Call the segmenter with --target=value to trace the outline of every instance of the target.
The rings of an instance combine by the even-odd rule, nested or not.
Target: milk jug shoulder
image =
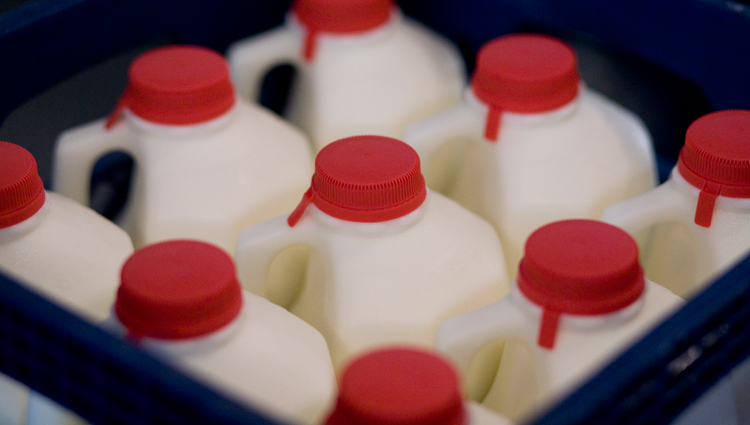
[[[644,269],[649,278],[683,296],[689,296],[705,286],[721,273],[727,270],[750,250],[750,110],[729,110],[711,113],[696,120],[687,130],[684,145],[680,153],[678,163],[665,183],[651,191],[609,207],[601,214],[603,220],[621,227],[634,236],[645,235],[643,250]]]
[[[334,409],[326,420],[325,425],[352,425],[365,423],[375,425],[397,424],[411,425],[511,425],[510,421],[478,404],[462,399],[458,377],[453,367],[437,353],[405,346],[386,346],[369,352],[357,358],[347,366],[342,375],[338,398]]]
[[[297,71],[288,106],[290,120],[306,132],[313,142],[316,152],[331,141],[358,134],[376,134],[399,138],[409,123],[437,112],[459,102],[464,81],[464,66],[457,49],[446,40],[411,19],[404,17],[392,0],[298,0],[293,3],[284,26],[238,42],[230,47],[227,54],[231,65],[233,78],[241,96],[257,102],[263,77],[274,66],[291,63]]]
[[[427,191],[420,171],[419,158],[412,148],[398,140],[379,136],[357,136],[337,141],[327,146],[318,154],[312,184],[293,213],[244,229],[239,238],[236,254],[240,279],[246,289],[279,303],[321,331],[328,342],[337,369],[353,355],[376,345],[399,342],[431,346],[438,324],[449,317],[472,310],[498,299],[509,291],[509,285],[500,243],[490,225],[443,196]],[[310,246],[308,261],[285,266],[303,268],[302,280],[279,283],[270,278],[271,265],[280,254],[297,245]]]
[[[94,163],[105,154],[114,151],[122,151],[134,158],[135,170],[124,212],[117,222],[128,231],[137,247],[157,241],[178,238],[206,240],[232,252],[238,232],[246,226],[277,216],[295,205],[299,191],[307,185],[313,158],[305,136],[268,111],[238,99],[230,82],[228,64],[219,54],[208,49],[191,46],[171,46],[152,50],[137,58],[130,67],[128,86],[113,114],[106,120],[101,120],[64,132],[58,139],[55,150],[53,183],[57,191],[83,204],[89,203],[89,183]]]
[[[317,424],[330,407],[336,392],[335,376],[324,339],[316,330],[283,309],[259,297],[241,290],[231,257],[218,247],[200,241],[174,240],[150,245],[137,251],[122,268],[122,280],[109,324],[141,347],[217,390],[281,420],[303,424]]]
[[[565,220],[543,226],[529,237],[518,275],[510,294],[499,301],[477,310],[445,321],[438,330],[434,346],[454,361],[466,380],[466,391],[471,398],[515,421],[523,420],[532,412],[565,395],[682,304],[682,299],[660,286],[644,279],[635,242],[628,234],[614,226],[591,220]]]
[[[423,161],[428,186],[449,196],[492,223],[501,239],[511,273],[515,273],[522,254],[524,240],[539,226],[557,220],[571,218],[598,218],[604,207],[654,188],[655,182],[655,163],[649,135],[642,122],[633,114],[585,86],[580,80],[575,53],[567,44],[551,37],[533,34],[518,34],[500,37],[487,43],[479,50],[476,69],[463,103],[447,111],[411,125],[405,133],[404,140],[416,149]]]

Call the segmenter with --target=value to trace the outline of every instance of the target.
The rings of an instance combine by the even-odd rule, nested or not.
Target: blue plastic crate
[[[750,107],[750,7],[739,2],[710,0],[567,0],[407,0],[399,2],[405,12],[454,40],[460,47],[471,70],[476,49],[488,40],[502,34],[520,31],[541,31],[563,37],[578,47],[606,58],[609,68],[586,67],[587,56],[581,55],[583,76],[587,83],[643,116],[654,137],[662,178],[674,163],[686,126],[695,117],[710,110]],[[166,367],[154,359],[0,276],[0,372],[14,377],[72,409],[93,423],[273,423]],[[0,15],[0,122],[28,100],[68,78],[111,57],[156,40],[204,45],[224,52],[229,43],[280,24],[290,2],[214,0],[210,1],[142,0],[41,0],[28,2]],[[668,424],[680,411],[750,353],[747,323],[750,319],[750,256],[546,415],[536,418],[537,424]]]

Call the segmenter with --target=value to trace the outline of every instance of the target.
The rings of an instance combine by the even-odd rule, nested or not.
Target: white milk
[[[53,182],[57,191],[83,204],[88,204],[91,170],[100,156],[113,151],[123,151],[134,157],[135,169],[129,198],[120,223],[132,237],[136,248],[156,241],[180,238],[205,240],[233,252],[238,232],[243,228],[279,215],[294,207],[300,191],[306,187],[312,168],[312,157],[307,140],[302,134],[266,110],[236,99],[229,77],[228,65],[219,54],[204,48],[185,46],[173,46],[153,50],[141,56],[131,65],[129,86],[116,110],[106,123],[101,120],[67,131],[61,135],[56,145]],[[118,122],[121,111],[126,119]]]
[[[465,378],[467,395],[514,421],[519,421],[551,402],[567,394],[684,302],[666,289],[645,279],[638,261],[638,251],[635,241],[623,231],[605,223],[589,220],[568,220],[547,224],[529,237],[517,279],[510,294],[499,301],[467,314],[446,321],[439,327],[434,346],[453,360]]]
[[[682,296],[692,295],[745,256],[750,248],[750,111],[733,110],[712,113],[696,120],[687,130],[685,144],[680,153],[678,164],[667,181],[652,191],[609,207],[602,213],[602,220],[621,227],[632,235],[639,236],[650,230],[651,240],[642,247],[642,259],[647,277]]]
[[[510,291],[500,243],[490,225],[440,194],[426,191],[416,151],[398,140],[376,136],[359,136],[340,140],[326,147],[318,155],[311,187],[294,213],[243,230],[238,239],[236,255],[240,280],[245,288],[282,305],[317,328],[326,338],[337,370],[353,355],[377,345],[396,342],[431,346],[438,324],[448,318],[493,302]],[[289,248],[304,244],[311,248],[307,263],[285,264],[287,268],[302,269],[300,281],[286,280],[282,285],[268,278],[275,258]]]
[[[392,424],[413,425],[511,425],[510,421],[476,403],[462,399],[458,377],[453,367],[436,353],[409,347],[383,347],[359,357],[346,367],[342,375],[339,394],[336,406],[327,419],[325,425],[357,425],[365,423],[372,425],[388,425]]]
[[[575,52],[561,41],[547,36],[526,34],[504,36],[486,43],[478,53],[477,66],[463,103],[449,110],[413,125],[405,132],[404,141],[414,147],[422,158],[428,187],[446,194],[493,224],[502,241],[510,273],[514,275],[522,255],[524,241],[537,228],[552,221],[569,218],[598,218],[605,207],[653,188],[656,181],[655,162],[648,132],[641,121],[631,113],[583,85],[578,75]]]
[[[126,233],[93,211],[57,194],[45,192],[33,156],[22,147],[6,142],[0,142],[0,269],[29,289],[92,321],[100,321],[107,316],[117,288],[119,269],[133,251],[132,243]],[[36,407],[42,407],[51,412],[45,424],[68,423],[80,423],[77,419],[38,394],[31,392],[31,408],[28,388],[0,374],[0,424],[35,424],[38,416]]]
[[[246,99],[258,101],[263,78],[274,66],[292,64],[297,70],[287,109],[290,120],[306,132],[313,142],[316,151],[336,139],[361,134],[374,134],[400,138],[406,126],[412,122],[438,112],[459,102],[465,79],[464,64],[457,49],[449,42],[420,24],[403,16],[391,0],[295,0],[283,26],[238,42],[229,47],[227,54],[239,94]]]
[[[261,412],[290,423],[318,424],[332,405],[336,390],[335,376],[324,338],[316,330],[280,307],[262,298],[241,290],[231,256],[217,247],[200,241],[174,240],[148,246],[137,251],[123,267],[121,284],[109,324],[140,346],[218,391]]]

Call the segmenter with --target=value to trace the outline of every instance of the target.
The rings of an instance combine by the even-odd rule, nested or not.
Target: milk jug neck
[[[431,194],[428,188],[426,198],[418,208],[411,212],[403,216],[394,219],[377,222],[358,222],[339,219],[319,210],[314,204],[309,206],[308,208],[314,220],[326,227],[340,233],[356,236],[381,236],[403,232],[419,221],[425,214],[428,208],[430,202]]]
[[[745,199],[750,198],[750,110],[729,110],[711,113],[700,118],[691,124],[686,133],[685,144],[681,150],[676,168],[682,178],[700,191],[694,219],[695,224],[710,228],[716,199],[720,196]]]
[[[547,112],[560,108],[569,103],[578,96],[580,81],[577,69],[577,61],[575,53],[572,48],[560,40],[545,35],[535,34],[515,34],[496,38],[482,46],[477,57],[477,65],[471,81],[471,89],[474,95],[488,106],[484,137],[491,142],[496,141],[499,135],[501,114],[506,111],[525,114]]]
[[[641,299],[645,289],[645,278],[638,259],[638,249],[634,240],[624,231],[614,226],[594,220],[563,220],[546,225],[536,230],[527,240],[516,283],[517,294],[515,298],[533,310],[540,311],[541,316],[538,345],[551,351],[554,347],[560,320],[563,315],[577,317],[580,325],[588,326],[609,322],[619,317],[629,317],[629,311],[638,309],[634,306]],[[590,319],[605,319],[609,316],[610,320],[585,320]]]
[[[310,187],[295,210],[289,215],[288,224],[293,227],[300,219],[310,204],[314,204],[317,209],[332,217],[342,220],[361,223],[379,223],[403,217],[419,208],[426,198],[427,191],[424,178],[421,173],[419,157],[412,147],[398,140],[382,136],[355,136],[336,141],[328,145],[318,153],[315,163],[316,167]]]
[[[126,108],[121,112],[125,119],[136,131],[156,137],[175,138],[205,137],[223,130],[233,122],[239,113],[239,100],[230,110],[215,118],[207,121],[195,124],[187,124],[177,125],[163,124],[146,120],[136,115]]]
[[[568,118],[575,113],[587,89],[582,81],[579,85],[578,94],[569,102],[559,107],[547,111],[535,112],[514,112],[506,110],[502,110],[499,119],[504,123],[522,126],[536,126],[547,125],[564,120]],[[465,102],[475,111],[485,117],[491,112],[492,106],[483,101],[473,92],[472,88],[468,88],[465,92],[464,97]]]
[[[192,240],[173,240],[147,246],[135,252],[124,264],[121,274],[121,282],[114,307],[114,314],[117,320],[125,329],[126,337],[137,342],[147,339],[174,343],[204,341],[218,335],[231,333],[232,326],[237,320],[243,307],[243,296],[236,276],[234,262],[228,254],[219,248],[208,243]]]
[[[151,50],[138,57],[129,67],[128,86],[106,123],[105,127],[110,130],[117,122],[126,108],[135,116],[150,123],[174,126],[195,125],[214,120],[226,114],[237,103],[233,85],[230,80],[229,67],[226,61],[219,53],[206,48],[195,46],[169,46]]]
[[[239,331],[242,326],[242,312],[225,326],[207,334],[191,338],[179,339],[165,339],[140,336],[134,337],[134,335],[130,334],[126,326],[121,323],[113,309],[112,313],[105,326],[113,330],[118,334],[130,339],[140,347],[145,350],[157,355],[167,358],[179,357],[209,351],[221,346],[227,341],[233,338]]]

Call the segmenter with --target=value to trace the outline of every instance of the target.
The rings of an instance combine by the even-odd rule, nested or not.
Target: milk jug
[[[445,321],[438,330],[434,346],[453,360],[465,378],[467,395],[514,421],[521,421],[530,413],[563,396],[596,372],[610,360],[682,304],[682,299],[660,286],[645,279],[639,262],[637,244],[628,234],[614,226],[591,220],[564,220],[545,225],[533,233],[528,239],[518,275],[510,294],[499,301],[477,310]]]
[[[109,307],[114,299],[118,283],[118,270],[133,251],[132,243],[126,233],[93,211],[55,193],[45,192],[33,156],[21,146],[0,141],[0,269],[27,285],[30,289],[93,321],[99,321],[108,316]]]
[[[333,140],[359,134],[376,134],[399,138],[408,123],[438,112],[459,102],[465,79],[463,62],[456,48],[449,42],[420,24],[402,15],[393,0],[295,0],[283,26],[238,42],[229,47],[227,54],[232,70],[233,79],[241,96],[257,102],[264,75],[275,66],[289,64],[296,68],[296,78],[293,83],[286,115],[311,138],[316,152]]]
[[[53,181],[56,191],[87,205],[92,166],[101,156],[111,151],[124,151],[134,158],[135,170],[129,197],[120,223],[132,237],[136,247],[157,241],[178,238],[198,239],[214,243],[231,252],[234,248],[237,235],[242,228],[272,218],[294,207],[300,191],[306,187],[313,161],[307,140],[303,135],[268,111],[237,99],[230,81],[228,65],[219,54],[208,49],[194,46],[170,46],[149,51],[136,59],[129,69],[129,85],[111,117],[66,131],[58,139],[55,152]]]
[[[632,235],[651,234],[650,242],[642,246],[642,257],[647,277],[682,296],[689,296],[707,284],[747,254],[750,247],[750,110],[729,110],[708,114],[693,122],[686,132],[685,144],[680,153],[678,163],[667,181],[652,191],[609,207],[601,214],[603,220],[621,227]]]
[[[351,356],[377,345],[395,342],[431,346],[438,324],[449,317],[478,308],[498,299],[508,292],[509,285],[500,242],[488,224],[447,198],[426,189],[417,153],[402,141],[380,136],[355,136],[337,141],[325,147],[318,155],[311,185],[297,208],[291,213],[243,230],[238,239],[236,255],[240,280],[245,288],[282,305],[318,329],[327,340],[336,370]],[[302,279],[279,285],[267,278],[277,255],[298,244],[311,247],[307,262],[285,265],[302,269]]]
[[[209,386],[259,411],[289,423],[318,425],[334,400],[336,388],[335,376],[324,339],[316,330],[280,307],[241,289],[231,257],[218,247],[200,241],[188,240],[172,240],[147,246],[135,252],[124,265],[116,301],[108,324],[141,347]]]
[[[347,366],[342,375],[339,393],[335,408],[326,421],[326,425],[389,425],[393,424],[412,425],[511,425],[510,421],[474,402],[462,400],[458,376],[453,367],[436,353],[410,347],[389,347],[380,348],[360,356]]]
[[[35,292],[90,320],[97,321],[106,318],[117,287],[119,269],[134,249],[126,233],[93,211],[57,194],[45,192],[34,157],[24,147],[0,141],[0,270]],[[0,424],[35,424],[37,407],[56,412],[54,421],[48,414],[46,424],[71,422],[76,424],[76,419],[38,393],[31,393],[31,412],[29,388],[0,374]]]
[[[503,245],[509,269],[514,276],[522,255],[523,243],[533,230],[546,223],[567,218],[598,218],[605,207],[653,188],[656,180],[655,163],[649,135],[640,119],[601,95],[585,87],[578,74],[575,52],[561,40],[538,34],[518,34],[499,37],[485,44],[478,52],[476,69],[461,105],[410,126],[403,139],[416,149],[423,161],[428,187],[446,194],[493,224]]]

